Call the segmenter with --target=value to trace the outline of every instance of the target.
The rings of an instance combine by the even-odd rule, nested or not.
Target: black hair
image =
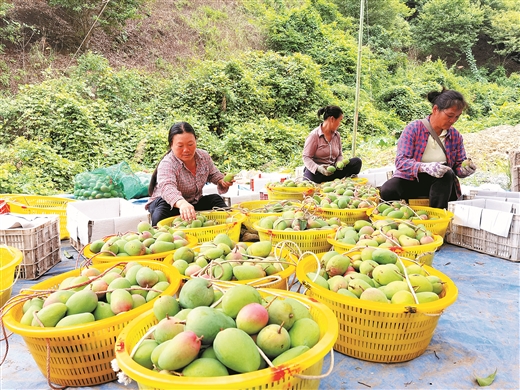
[[[168,150],[165,154],[161,160],[167,155],[171,152],[171,148],[175,135],[186,133],[192,134],[197,140],[197,136],[193,127],[189,123],[185,122],[178,122],[171,126],[169,131],[168,138],[168,146],[169,144]],[[153,173],[150,180],[148,191],[149,196],[152,196],[154,190],[157,184],[157,174],[158,164]]]
[[[343,112],[341,108],[337,106],[329,105],[330,106],[323,107],[318,110],[317,114],[320,119],[323,115],[323,120],[325,120],[329,117],[331,116],[337,119],[342,115],[343,115]]]
[[[441,110],[447,109],[451,107],[455,107],[458,109],[466,110],[469,105],[465,100],[462,94],[456,91],[447,89],[443,87],[442,91],[432,91],[428,93],[427,97],[432,105],[436,105]]]

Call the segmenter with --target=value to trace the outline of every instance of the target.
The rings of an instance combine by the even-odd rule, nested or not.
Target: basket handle
[[[330,366],[327,372],[323,374],[319,375],[310,375],[298,374],[294,374],[294,376],[300,378],[300,379],[315,380],[324,378],[330,375],[332,372],[334,368],[334,352],[333,348],[331,348],[330,353],[331,357],[330,358]]]

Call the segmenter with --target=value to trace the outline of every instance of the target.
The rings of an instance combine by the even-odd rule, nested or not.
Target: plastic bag
[[[136,172],[136,176],[139,178],[140,182],[141,188],[140,192],[135,195],[134,198],[139,199],[137,198],[149,197],[148,190],[152,174],[144,172]]]
[[[141,181],[133,172],[126,162],[121,163],[105,168],[98,168],[91,171],[78,174],[75,178],[74,189],[75,198],[80,200],[95,199],[118,197],[127,199],[131,199],[141,191],[142,187]]]

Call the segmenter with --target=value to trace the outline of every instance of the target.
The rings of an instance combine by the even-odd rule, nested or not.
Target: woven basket
[[[248,373],[217,377],[204,378],[200,377],[187,377],[166,375],[144,368],[130,358],[130,354],[133,348],[151,326],[156,325],[157,321],[151,310],[141,315],[131,322],[118,337],[116,355],[118,365],[124,373],[137,382],[140,389],[180,389],[184,390],[207,389],[217,390],[254,389],[306,390],[319,388],[320,378],[310,378],[310,376],[319,376],[322,372],[323,360],[334,344],[338,336],[337,320],[334,314],[326,305],[297,293],[272,289],[262,289],[260,293],[264,296],[276,295],[282,298],[292,298],[298,300],[310,308],[311,314],[320,327],[320,341],[308,351],[294,359],[274,368],[268,368]]]
[[[209,219],[216,221],[218,224],[212,226],[196,228],[176,228],[196,237],[198,239],[198,243],[211,242],[219,233],[225,233],[235,242],[239,241],[242,223],[246,220],[246,216],[243,214],[238,212],[216,211],[205,211],[199,213]],[[172,222],[176,217],[170,217],[158,222],[157,227],[165,226],[171,226]],[[226,223],[226,219],[233,216],[236,220],[234,222]]]
[[[335,233],[335,228],[325,229],[313,229],[298,231],[275,230],[262,228],[256,223],[252,227],[258,231],[260,241],[271,241],[275,245],[284,241],[290,241],[295,243],[302,252],[308,251],[315,252],[324,252],[329,250],[331,246],[327,239],[328,236]]]
[[[115,356],[116,337],[133,318],[153,308],[153,300],[143,305],[110,318],[75,326],[55,328],[40,328],[19,324],[23,314],[22,308],[24,302],[17,301],[4,315],[3,320],[6,327],[14,333],[22,336],[33,358],[36,362],[42,374],[51,382],[64,386],[79,387],[96,385],[113,381],[118,378],[110,365]],[[150,261],[139,261],[140,264],[165,273],[170,283],[169,287],[163,291],[160,295],[174,295],[180,286],[181,276],[175,267],[160,262]],[[69,277],[80,275],[80,268],[48,279],[35,285],[24,293],[29,295],[31,290],[56,290],[61,282]],[[111,268],[114,264],[101,264],[95,267],[101,271]],[[47,367],[50,373],[47,378]]]
[[[307,288],[306,295],[327,305],[336,315],[340,328],[339,336],[334,347],[337,352],[359,359],[373,362],[392,363],[409,361],[423,354],[430,342],[441,314],[447,307],[455,302],[458,294],[457,287],[447,276],[428,266],[423,267],[430,274],[440,277],[444,283],[444,291],[441,299],[430,303],[407,305],[402,305],[374,302],[348,297],[326,289],[313,282],[306,275],[310,272],[317,272],[317,262],[314,256],[309,255],[300,260],[297,267],[297,279]],[[405,266],[413,264],[409,261],[403,260]],[[318,254],[319,260],[324,255]]]

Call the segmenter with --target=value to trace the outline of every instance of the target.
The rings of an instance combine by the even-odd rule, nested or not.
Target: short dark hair
[[[343,115],[343,112],[341,108],[337,106],[331,105],[320,108],[317,113],[317,114],[320,119],[323,115],[323,120],[325,120],[329,117],[331,116],[337,119],[342,115]]]
[[[469,106],[461,93],[454,90],[450,90],[443,87],[442,91],[432,91],[428,93],[427,97],[433,107],[435,104],[441,110],[447,109],[451,107],[455,107],[458,109],[466,110]]]

